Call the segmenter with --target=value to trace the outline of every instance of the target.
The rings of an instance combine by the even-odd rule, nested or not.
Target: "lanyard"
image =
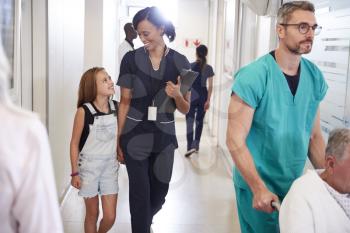
[[[156,95],[161,88],[161,82],[164,78],[164,75],[166,67],[166,61],[165,57],[168,49],[166,45],[165,45],[162,57],[159,64],[159,68],[156,70],[153,69],[153,65],[151,57],[150,57],[148,53],[148,57],[150,62],[150,70],[149,74],[151,83],[151,88],[152,102],[152,106],[155,106],[155,99]],[[158,85],[155,84],[158,83]]]

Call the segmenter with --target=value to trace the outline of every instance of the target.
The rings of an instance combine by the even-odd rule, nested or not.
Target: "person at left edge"
[[[1,118],[0,125],[0,211],[0,233],[64,233],[54,177],[54,169],[52,165],[52,157],[47,130],[36,114],[20,108],[14,105],[10,98],[8,89],[9,87],[10,66],[1,41],[1,30],[0,33],[0,114]]]
[[[139,11],[133,19],[133,24],[144,46],[126,54],[122,60],[119,79],[117,85],[121,86],[121,98],[118,119],[118,160],[125,161],[129,179],[129,197],[132,229],[132,233],[149,233],[153,217],[161,208],[165,200],[168,190],[173,168],[174,152],[178,145],[175,132],[174,114],[175,108],[185,115],[189,110],[190,91],[181,95],[180,88],[181,83],[179,75],[183,69],[190,69],[190,64],[185,56],[166,46],[163,36],[166,35],[170,42],[175,39],[175,29],[172,23],[166,20],[156,7],[148,7]],[[168,101],[170,96],[171,100],[169,106],[164,106]]]

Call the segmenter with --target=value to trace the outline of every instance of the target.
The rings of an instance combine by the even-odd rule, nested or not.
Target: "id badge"
[[[151,121],[156,121],[157,115],[157,107],[151,106],[149,106],[148,109],[148,120]]]

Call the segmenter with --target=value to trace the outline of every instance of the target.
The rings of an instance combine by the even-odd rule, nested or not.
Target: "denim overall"
[[[98,194],[103,195],[115,194],[118,193],[118,174],[119,164],[116,159],[116,129],[117,125],[116,110],[113,101],[110,100],[109,103],[111,112],[110,114],[96,116],[97,112],[90,103],[85,103],[91,113],[94,117],[94,123],[90,127],[90,131],[87,139],[79,155],[79,174],[82,182],[80,192],[79,190],[79,195],[85,197],[93,197]]]

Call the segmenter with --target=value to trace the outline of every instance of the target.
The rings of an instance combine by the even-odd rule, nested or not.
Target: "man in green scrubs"
[[[270,233],[279,232],[278,219],[278,214],[270,204],[274,201],[282,201],[294,180],[302,175],[307,155],[315,168],[323,168],[325,145],[320,128],[319,103],[324,97],[328,87],[320,70],[312,62],[300,56],[311,51],[314,36],[318,34],[321,28],[317,25],[314,13],[314,6],[306,1],[295,1],[286,3],[279,9],[276,29],[279,40],[279,45],[277,49],[242,68],[236,73],[229,108],[229,114],[227,136],[227,145],[235,163],[234,174],[234,183],[241,229],[242,233]]]

